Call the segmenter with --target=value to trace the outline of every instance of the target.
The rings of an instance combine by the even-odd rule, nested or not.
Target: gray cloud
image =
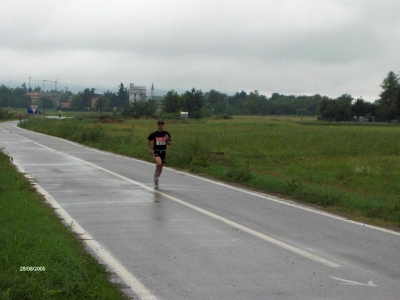
[[[95,87],[100,90],[113,89],[122,81],[126,86],[131,82],[150,86],[152,82],[160,89],[186,90],[194,87],[206,91],[212,88],[227,92],[258,90],[268,96],[273,92],[288,94],[321,94],[333,97],[346,93],[372,101],[378,97],[382,80],[390,70],[397,72],[400,61],[398,50],[400,35],[398,30],[400,21],[396,14],[400,9],[400,2],[390,0],[375,1],[369,0],[344,1],[338,0],[283,0],[213,1],[179,0],[163,1],[159,0],[119,1],[100,0],[73,1],[15,0],[0,3],[0,64],[1,70],[0,83],[19,85],[30,77],[56,79],[64,86]]]

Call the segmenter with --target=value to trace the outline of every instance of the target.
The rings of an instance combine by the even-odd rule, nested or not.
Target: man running
[[[164,123],[161,119],[157,123],[158,130],[152,133],[148,137],[147,146],[150,155],[154,156],[155,161],[156,165],[156,168],[154,176],[154,184],[157,189],[159,185],[159,178],[161,174],[163,166],[165,162],[167,146],[170,146],[171,142],[171,137],[170,133],[164,130]],[[153,140],[153,147],[150,146]]]

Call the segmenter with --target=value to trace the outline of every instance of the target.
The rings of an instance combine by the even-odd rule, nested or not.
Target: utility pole
[[[58,79],[55,81],[46,80],[46,81],[55,83],[55,90],[53,99],[52,100],[54,105],[55,100],[54,100],[56,96],[57,88],[57,83]]]
[[[228,100],[228,96],[226,100],[227,100],[226,114],[226,117],[228,117],[228,102],[229,104]]]
[[[29,106],[31,105],[30,89],[30,83],[31,77],[29,77],[29,85],[28,92]]]
[[[45,106],[44,91],[45,93],[44,88],[44,82],[49,80],[43,80],[45,79],[39,80],[32,79],[32,81],[42,81],[43,83],[42,82],[43,86],[42,95],[43,109],[43,113],[45,116]]]
[[[43,95],[42,99],[43,105],[43,115],[45,118],[45,104],[44,89],[44,82],[48,80],[43,80],[43,90],[42,95]]]

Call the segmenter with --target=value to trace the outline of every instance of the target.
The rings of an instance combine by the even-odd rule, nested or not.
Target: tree
[[[383,81],[381,85],[382,91],[380,95],[379,109],[380,111],[381,117],[389,122],[392,120],[397,118],[400,123],[400,103],[399,94],[400,88],[399,77],[392,71],[390,71],[387,76]]]
[[[17,108],[24,108],[28,106],[29,104],[29,99],[23,87],[11,88],[8,87],[4,85],[0,85],[0,104],[1,106]]]
[[[21,87],[26,94],[28,92],[28,88],[27,88],[25,83],[24,82],[21,86]]]
[[[318,112],[320,116],[324,119],[328,120],[332,120],[343,121],[350,120],[351,114],[351,103],[353,99],[351,95],[344,94],[336,99],[331,99],[327,97],[322,97],[318,105]]]
[[[208,92],[204,94],[205,103],[207,107],[211,110],[213,115],[227,114],[229,106],[228,97],[226,94],[220,92],[213,89]]]
[[[246,102],[247,97],[247,93],[243,91],[240,93],[236,92],[236,94],[228,98],[229,105],[232,107],[235,113],[241,113],[241,111],[245,102]]]
[[[239,92],[236,92],[236,94],[228,98],[228,100],[231,106],[235,108],[237,108],[240,104],[241,103],[245,102],[247,98],[247,94],[246,92],[242,90],[239,94]]]
[[[265,115],[267,111],[267,99],[264,95],[260,95],[258,91],[256,89],[254,92],[250,92],[250,94],[248,95],[246,104],[244,106],[248,114],[253,115]]]
[[[48,109],[53,109],[54,107],[54,103],[50,97],[42,97],[37,100],[37,104],[40,109],[41,107],[44,114],[45,112],[45,110]]]
[[[95,90],[93,87],[92,89],[86,88],[84,91],[79,93],[81,96],[82,97],[82,101],[80,109],[81,110],[84,108],[90,108],[91,106],[91,101],[92,99],[95,95]]]
[[[82,110],[83,106],[84,108],[82,96],[80,92],[79,94],[72,96],[70,103],[70,107],[75,110]]]
[[[191,91],[187,91],[183,94],[181,98],[183,103],[183,107],[187,112],[188,110],[188,117],[191,118],[198,119],[202,118],[202,110],[204,98],[203,93],[201,90],[197,90],[193,87]]]
[[[323,97],[320,101],[318,107],[318,112],[319,114],[322,118],[330,120],[334,118],[335,116],[335,100],[330,99],[327,97]]]
[[[106,98],[109,99],[109,103],[110,107],[114,108],[115,107],[121,107],[118,96],[114,93],[108,90],[102,95]]]
[[[147,101],[135,101],[129,104],[125,104],[124,107],[122,114],[123,116],[137,118],[144,117],[149,118],[154,117],[154,115],[157,109],[157,104],[156,102],[154,99]]]
[[[167,113],[175,113],[179,112],[180,108],[180,97],[176,91],[172,90],[171,90],[167,92],[168,93],[164,96],[163,105],[163,111]]]
[[[11,102],[12,96],[12,89],[11,89],[3,84],[0,87],[0,105],[4,107],[7,107],[12,106],[12,100]]]
[[[351,114],[352,116],[356,116],[357,118],[361,116],[365,116],[365,101],[361,98],[360,98],[355,101],[356,102],[352,105],[351,110]]]
[[[350,120],[351,114],[351,104],[353,99],[351,95],[345,94],[342,95],[336,99],[335,108],[335,116],[338,120],[342,120],[347,121],[345,120]]]
[[[129,103],[129,93],[127,88],[124,88],[124,86],[122,82],[121,81],[119,88],[119,90],[117,94],[117,99],[118,97],[117,103],[119,105],[114,105],[118,107],[124,106],[124,105]]]
[[[60,103],[65,103],[69,101],[69,95],[68,97],[67,93],[61,93],[60,98],[59,96],[60,100]]]
[[[99,98],[98,98],[95,103],[95,109],[101,112],[102,112],[104,108],[106,108],[109,104],[109,99],[103,96]]]

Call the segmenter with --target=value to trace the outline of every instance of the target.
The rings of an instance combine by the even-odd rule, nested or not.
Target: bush
[[[190,164],[194,166],[199,166],[203,167],[207,166],[210,158],[211,158],[211,154],[208,149],[208,145],[200,140],[198,137],[195,138],[177,141],[176,146],[174,146],[174,150],[169,157],[170,163],[178,166],[185,167]]]
[[[89,140],[92,142],[96,143],[100,142],[105,138],[105,134],[104,130],[101,126],[97,126],[93,128],[89,131]]]
[[[253,176],[249,167],[248,166],[240,165],[236,164],[233,160],[231,166],[227,169],[226,173],[226,177],[234,181],[239,182],[246,182],[252,179],[254,177]]]
[[[12,118],[12,114],[8,113],[8,111],[4,109],[3,110],[0,106],[0,119],[6,120]]]

